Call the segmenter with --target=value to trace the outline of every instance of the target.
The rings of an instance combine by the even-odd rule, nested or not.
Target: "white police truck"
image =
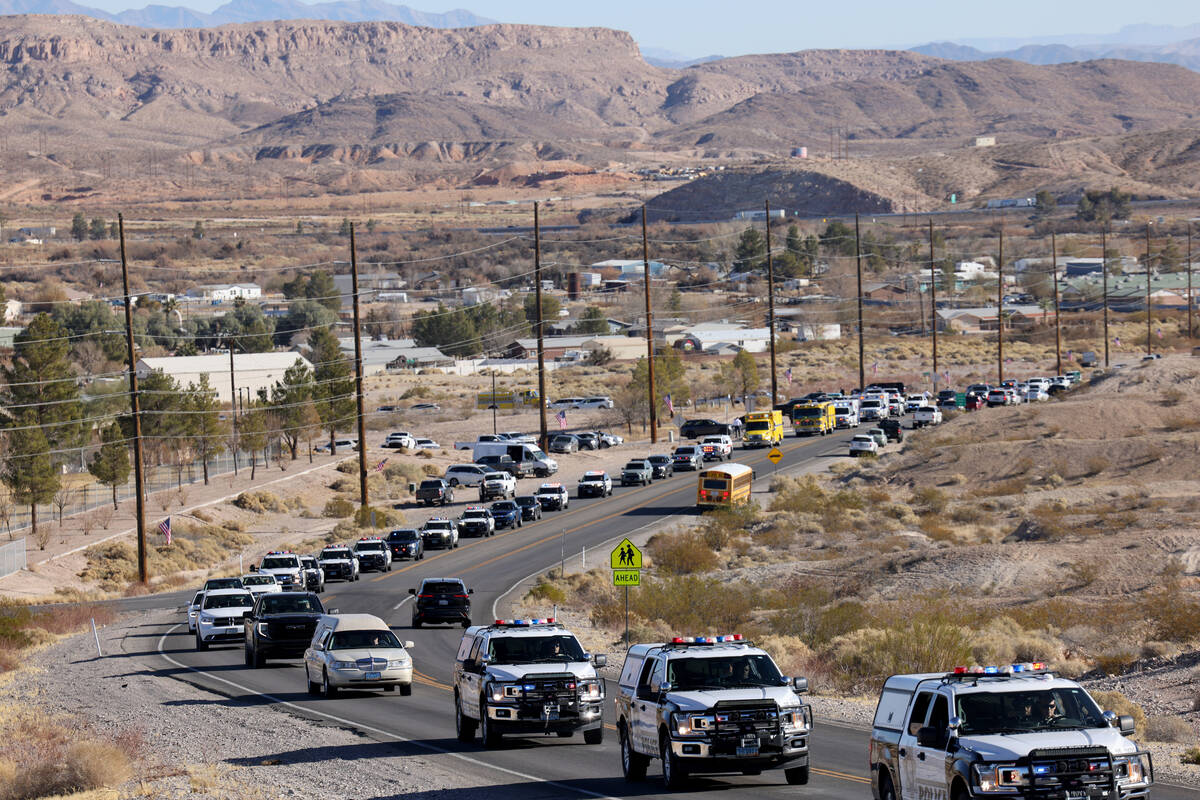
[[[674,637],[670,643],[636,644],[628,652],[619,681],[616,710],[623,773],[627,781],[643,780],[651,758],[661,759],[665,786],[672,791],[685,785],[690,773],[720,773],[757,774],[764,770],[782,768],[789,784],[807,784],[809,777],[809,739],[812,726],[812,710],[799,696],[809,689],[806,677],[784,678],[769,654],[744,640],[740,634],[715,637]]]
[[[551,618],[537,619],[496,620],[493,624],[469,627],[461,639],[454,667],[454,692],[456,731],[459,741],[471,742],[477,729],[485,747],[496,747],[504,734],[571,736],[582,731],[585,744],[601,744],[603,737],[602,705],[605,697],[604,684],[595,670],[606,664],[606,655],[588,655],[574,635]]]
[[[1133,718],[1102,710],[1086,691],[1075,682],[1054,676],[1042,663],[981,667],[957,667],[949,673],[894,675],[886,680],[877,706],[869,748],[872,794],[876,800],[965,800],[994,797],[1046,800],[1131,800],[1148,797],[1154,775],[1150,755],[1128,738],[1134,728]]]

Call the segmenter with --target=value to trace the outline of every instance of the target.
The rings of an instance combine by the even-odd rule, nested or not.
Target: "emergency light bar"
[[[494,620],[493,626],[508,627],[527,627],[535,625],[551,625],[556,624],[556,620],[553,616],[549,618],[542,618],[520,619],[504,620],[498,619]]]
[[[951,673],[946,674],[947,678],[967,679],[982,677],[1008,677],[1027,674],[1032,675],[1048,674],[1049,670],[1044,662],[1026,662],[1000,666],[982,666],[978,665],[964,666],[956,666]]]
[[[715,636],[673,637],[670,644],[675,645],[709,645],[721,643],[726,643],[743,642],[744,638],[742,634],[729,634],[731,635]]]

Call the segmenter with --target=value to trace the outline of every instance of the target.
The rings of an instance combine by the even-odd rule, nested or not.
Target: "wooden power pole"
[[[650,266],[648,256],[647,214],[645,205],[642,205],[642,232],[645,306],[648,379],[648,400],[651,443],[657,443],[657,410],[655,392],[656,384],[654,364],[654,358]]]
[[[770,209],[769,199],[765,202],[766,250],[766,257],[768,285],[768,315],[770,358],[770,368],[771,400],[772,408],[778,401],[776,354],[776,329],[774,295],[774,279],[771,240]]]
[[[1056,234],[1052,231],[1052,259],[1051,278],[1053,286],[1054,309],[1055,313],[1056,355],[1056,375],[1063,375],[1061,341],[1060,310],[1060,303],[1057,273],[1057,261]]]
[[[1152,353],[1152,317],[1151,294],[1151,266],[1152,260],[1151,249],[1150,222],[1146,222],[1145,235],[1146,256],[1145,265],[1146,286],[1145,299],[1147,341],[1146,344],[1146,352],[1148,356]]]
[[[931,307],[930,312],[932,343],[932,361],[933,385],[936,392],[939,377],[938,366],[937,316],[936,301],[937,268],[935,262],[933,221],[930,217],[928,222],[929,232],[929,248],[931,280],[930,284],[931,292]],[[918,290],[918,301],[923,303],[920,299]]]
[[[1102,231],[1102,277],[1103,311],[1104,358],[1105,368],[1110,367],[1109,316],[1108,274],[1107,257],[1107,244],[1108,224],[1106,223]]]
[[[356,246],[355,225],[350,223],[350,251],[354,333],[356,404],[357,426],[359,442],[358,451],[360,494],[360,502],[362,509],[369,507],[368,483],[363,382],[363,365],[361,341],[361,327],[360,298]]]
[[[142,445],[140,400],[136,367],[132,310],[132,299],[129,288],[128,270],[123,220],[123,214],[119,214],[118,219],[124,300],[131,412],[133,425],[136,511],[137,550],[139,582],[145,584],[149,581],[147,546],[145,526],[145,507],[143,449]]]
[[[858,355],[859,377],[859,389],[865,388],[864,340],[863,319],[862,259],[861,249],[860,219],[857,211],[855,217],[855,238],[856,256],[857,290]]]
[[[539,203],[535,200],[534,205],[535,260],[535,292],[536,312],[535,321],[537,345],[539,400],[539,445],[544,451],[548,446],[548,437],[546,413],[546,402],[545,359],[542,306],[542,288],[540,250],[540,234]]]
[[[1191,222],[1188,220],[1187,227],[1186,249],[1187,267],[1187,328],[1189,341],[1193,338],[1193,310],[1194,304],[1192,280],[1192,258],[1191,235]]]
[[[998,261],[997,268],[998,278],[997,301],[997,313],[998,331],[997,348],[998,370],[998,384],[1003,383],[1004,379],[1003,336],[1003,326],[1004,322],[1003,311],[1003,248],[1004,234],[1002,226],[999,233]]]

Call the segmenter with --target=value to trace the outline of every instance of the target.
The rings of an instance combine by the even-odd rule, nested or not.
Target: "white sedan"
[[[1049,400],[1049,395],[1045,388],[1039,386],[1032,386],[1026,391],[1025,396],[1026,402],[1030,402],[1045,401]]]
[[[279,584],[276,578],[273,574],[263,573],[251,573],[241,577],[243,586],[256,598],[261,594],[274,593],[278,593],[283,591],[283,587]]]
[[[877,455],[879,451],[879,446],[875,439],[871,436],[867,434],[860,434],[854,436],[850,442],[849,447],[849,455],[852,457],[858,457],[866,454]]]
[[[311,644],[303,656],[308,692],[332,697],[341,689],[372,690],[397,688],[402,696],[412,694],[413,660],[407,651],[413,647],[413,641],[401,642],[381,618],[365,614],[332,615],[323,616],[318,624]]]
[[[432,439],[426,438],[417,438],[415,441],[415,450],[436,450],[441,448],[438,442]]]

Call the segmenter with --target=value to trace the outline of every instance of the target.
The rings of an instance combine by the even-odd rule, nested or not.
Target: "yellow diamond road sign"
[[[783,456],[783,452],[776,447],[771,449],[767,454],[767,458],[774,464],[778,464]]]
[[[635,569],[631,570],[621,569],[613,570],[613,580],[614,586],[640,586],[640,571]]]
[[[626,538],[621,541],[611,554],[611,569],[616,570],[638,570],[642,568],[642,552]]]

